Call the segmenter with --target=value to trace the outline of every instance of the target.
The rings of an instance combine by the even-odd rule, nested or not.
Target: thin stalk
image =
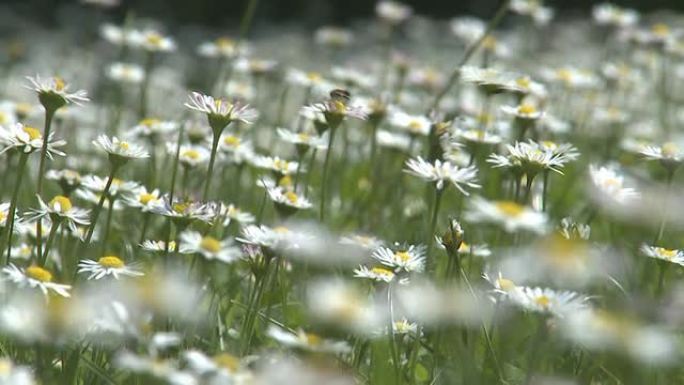
[[[143,222],[140,239],[138,243],[139,245],[143,243],[145,239],[151,216],[151,213],[147,212],[143,214]]]
[[[435,188],[435,193],[433,202],[433,206],[430,225],[426,240],[427,244],[427,255],[429,256],[431,252],[434,241],[433,239],[435,232],[439,210],[444,189]]]
[[[212,177],[217,151],[218,146],[220,138],[220,132],[215,132],[213,136],[211,154],[208,169],[207,177],[204,188],[203,197],[203,201],[207,201],[208,197],[210,184]]]
[[[543,183],[542,204],[542,211],[545,212],[547,207],[548,191],[549,170],[545,170],[544,172],[543,179]]]
[[[336,127],[330,127],[330,132],[327,151],[326,156],[324,161],[322,179],[320,203],[319,214],[319,218],[322,223],[324,221],[325,213],[325,208],[327,188],[327,176],[332,152],[333,148],[333,144],[336,131]]]
[[[44,267],[47,263],[48,258],[50,249],[51,249],[56,235],[59,227],[62,221],[55,220],[52,225],[46,242],[44,251],[41,258],[40,257],[39,266]]]
[[[154,65],[154,53],[151,52],[147,53],[144,69],[145,69],[144,79],[141,84],[139,99],[139,107],[138,116],[140,120],[144,119],[147,114],[147,95]]]
[[[45,164],[47,155],[48,143],[51,132],[52,120],[57,109],[47,108],[45,110],[45,123],[43,135],[43,141],[41,149],[41,154],[39,166],[36,194],[41,197],[44,177]],[[41,255],[42,249],[42,221],[37,221],[37,251],[38,255]]]
[[[663,206],[661,209],[661,219],[660,224],[653,243],[654,246],[657,246],[659,241],[661,240],[664,234],[665,229],[667,220],[667,216],[665,212],[665,208]],[[666,182],[666,194],[665,201],[670,200],[670,192],[672,184],[674,173],[674,169],[668,169],[668,172]]]
[[[94,230],[95,229],[100,212],[104,204],[104,202],[107,197],[116,172],[118,171],[118,166],[112,164],[112,168],[106,184],[98,203],[94,210],[92,220],[86,236],[83,243],[89,243],[92,238]],[[113,206],[113,202],[111,200],[109,205]]]
[[[17,166],[17,174],[9,210],[8,215],[7,235],[6,238],[7,253],[6,264],[9,264],[11,256],[12,241],[16,210],[19,189],[21,184],[29,153],[22,153],[19,159],[19,162]],[[40,223],[39,219],[38,223]]]
[[[174,195],[178,168],[180,152],[181,145],[184,131],[185,127],[185,124],[182,124],[179,130],[177,141],[177,145],[175,153],[170,187],[169,198],[169,203],[173,204]]]
[[[114,205],[115,201],[112,198],[109,202],[109,206],[107,212],[107,216],[104,235],[102,241],[102,255],[106,251],[106,247],[110,231],[113,214]]]
[[[307,169],[303,187],[303,194],[306,199],[307,197],[308,193],[308,189],[311,173],[312,175],[313,168],[317,153],[317,149],[315,148],[314,148],[311,155]]]

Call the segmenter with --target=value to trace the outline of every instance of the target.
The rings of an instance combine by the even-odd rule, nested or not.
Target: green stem
[[[147,231],[149,224],[151,216],[151,213],[148,212],[144,213],[144,215],[143,222],[140,239],[138,243],[138,245],[140,245],[144,242]]]
[[[426,241],[427,243],[427,255],[429,256],[431,252],[434,241],[433,238],[435,234],[436,227],[439,210],[444,189],[435,188],[435,194],[433,203],[433,207],[430,225],[429,230]]]
[[[138,116],[140,120],[144,119],[147,114],[147,95],[154,65],[154,53],[150,52],[147,54],[144,68],[145,70],[144,78],[141,84],[139,99],[139,107]]]
[[[43,137],[43,141],[41,149],[41,154],[38,173],[38,178],[36,190],[36,195],[41,196],[44,177],[45,162],[47,157],[48,143],[51,132],[52,120],[57,109],[47,108],[45,110],[45,123]],[[42,255],[42,221],[37,221],[37,252],[39,256]]]
[[[115,175],[118,169],[118,166],[112,165],[111,171],[104,189],[101,195],[98,203],[94,210],[92,220],[86,236],[83,243],[89,244],[91,240],[95,229],[100,212],[103,206],[108,194]],[[113,202],[114,201],[110,200],[110,205],[113,206]]]
[[[203,201],[206,202],[208,198],[210,183],[212,178],[215,161],[217,153],[217,150],[220,138],[220,132],[215,132],[213,136],[212,146],[210,159],[208,169],[207,177],[204,188],[203,197]]]
[[[43,268],[47,263],[48,258],[50,249],[51,249],[61,221],[54,221],[51,227],[50,232],[47,239],[44,251],[40,260],[39,265]]]
[[[107,216],[104,235],[102,241],[102,252],[103,256],[106,249],[107,243],[110,231],[113,214],[115,200],[113,199],[112,198],[109,202],[109,206],[107,212]]]
[[[7,253],[6,264],[10,264],[11,255],[12,241],[16,210],[19,189],[21,184],[29,153],[22,153],[17,166],[17,174],[8,215],[7,234],[7,240],[6,244],[7,248]],[[40,219],[37,223],[41,223]]]
[[[170,187],[169,198],[169,204],[173,204],[178,167],[179,162],[180,150],[183,136],[185,127],[185,124],[182,124],[179,131],[177,139],[177,145],[174,160]]]
[[[319,218],[322,223],[324,221],[325,213],[325,208],[327,188],[327,176],[332,152],[333,148],[333,144],[336,131],[336,127],[330,127],[330,133],[326,155],[324,162],[323,169],[321,184],[321,190]]]

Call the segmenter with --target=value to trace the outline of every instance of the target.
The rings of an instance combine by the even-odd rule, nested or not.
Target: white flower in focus
[[[445,182],[451,183],[462,193],[466,196],[470,194],[464,188],[466,187],[478,189],[480,185],[476,183],[477,169],[475,166],[465,167],[459,167],[448,162],[444,162],[438,159],[432,164],[427,162],[419,156],[417,159],[409,159],[406,163],[407,168],[404,171],[427,181],[436,183],[436,187],[439,191],[445,187]]]
[[[99,258],[97,261],[91,260],[83,260],[78,263],[78,273],[83,273],[90,274],[87,279],[90,280],[94,279],[97,280],[104,278],[111,275],[115,279],[120,279],[120,276],[126,276],[133,277],[142,276],[145,274],[136,270],[128,265],[121,259],[118,256],[110,255]]]
[[[208,235],[204,236],[198,232],[194,231],[186,231],[180,234],[180,248],[182,253],[196,253],[201,255],[208,260],[217,260],[226,263],[231,263],[236,261],[242,256],[242,252],[240,248],[234,245],[233,241],[229,239],[220,240]]]
[[[114,137],[110,138],[106,135],[102,134],[92,143],[109,154],[109,160],[115,164],[121,164],[133,159],[139,159],[148,158],[149,154],[143,146]]]
[[[42,133],[36,128],[24,125],[21,123],[16,123],[6,128],[0,126],[0,145],[5,146],[0,151],[0,155],[12,149],[16,149],[24,153],[31,153],[42,148],[44,139]],[[50,160],[55,155],[65,156],[65,153],[56,148],[66,145],[66,141],[62,140],[53,140],[54,132],[49,135],[46,155]]]
[[[384,265],[393,269],[397,272],[401,271],[410,272],[422,272],[425,266],[426,252],[426,247],[423,245],[411,245],[406,248],[398,248],[396,251],[390,248],[382,247],[374,251],[371,257]]]
[[[674,249],[668,249],[660,247],[643,244],[640,248],[640,250],[644,255],[648,257],[662,260],[684,266],[684,252],[680,250]]]
[[[17,285],[19,288],[28,287],[34,289],[39,289],[47,297],[50,290],[51,291],[63,297],[70,297],[70,292],[71,286],[52,282],[53,276],[51,272],[41,267],[34,265],[29,266],[25,269],[21,269],[11,263],[2,269],[5,279],[10,281]]]

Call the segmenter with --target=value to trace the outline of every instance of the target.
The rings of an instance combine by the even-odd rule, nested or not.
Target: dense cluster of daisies
[[[89,24],[67,33],[34,31],[5,41],[0,131],[0,384],[158,384],[191,385],[250,384],[667,384],[680,383],[684,316],[682,210],[678,168],[684,160],[684,93],[684,30],[679,16],[664,13],[654,18],[609,3],[594,6],[590,18],[562,20],[538,0],[504,0],[488,21],[462,15],[443,23],[424,19],[404,3],[378,1],[375,16],[350,29],[324,26],[313,33],[272,33],[248,40],[244,33],[203,42],[190,32],[171,37],[155,21],[128,17],[125,22],[98,24],[99,40]],[[78,12],[101,20],[118,1],[86,1]]]

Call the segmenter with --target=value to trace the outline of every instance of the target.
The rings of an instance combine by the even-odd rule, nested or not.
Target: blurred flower
[[[34,265],[29,266],[25,269],[20,269],[11,263],[2,269],[6,279],[12,282],[21,288],[26,287],[34,289],[38,289],[47,297],[50,291],[64,297],[70,297],[71,285],[61,284],[52,282],[53,278],[53,274],[49,271],[41,267]]]

